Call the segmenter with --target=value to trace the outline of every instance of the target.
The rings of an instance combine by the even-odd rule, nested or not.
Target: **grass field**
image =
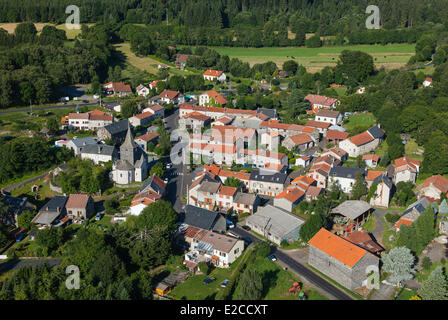
[[[292,59],[306,67],[309,72],[315,72],[320,70],[326,66],[334,66],[338,59],[340,52],[344,50],[359,50],[367,53],[373,56],[377,67],[383,66],[387,69],[392,69],[399,68],[405,65],[411,56],[415,54],[415,46],[407,44],[393,44],[389,45],[365,45],[343,46],[336,46],[316,48],[295,47],[273,48],[268,47],[264,48],[247,48],[225,47],[212,47],[221,54],[225,54],[232,58],[239,58],[245,62],[249,62],[251,66],[256,63],[262,63],[268,61],[273,61],[281,66],[284,61]]]
[[[148,57],[137,57],[132,51],[131,53],[130,44],[128,43],[121,43],[123,44],[119,44],[115,45],[116,49],[124,54],[126,58],[126,62],[138,69],[149,72],[149,73],[156,74],[158,71],[157,66],[159,62],[155,60]]]
[[[369,128],[374,125],[375,121],[375,116],[371,113],[359,113],[361,114],[356,114],[352,115],[347,119],[344,122],[344,128],[351,134],[356,134],[368,129]]]

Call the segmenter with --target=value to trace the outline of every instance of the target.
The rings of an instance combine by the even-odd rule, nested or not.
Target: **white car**
[[[164,181],[165,184],[167,184],[169,180],[168,178],[165,178]]]

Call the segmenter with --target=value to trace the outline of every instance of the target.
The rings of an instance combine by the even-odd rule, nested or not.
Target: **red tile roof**
[[[349,139],[354,145],[359,146],[363,145],[370,142],[374,140],[374,139],[367,131],[360,134],[350,137]]]
[[[150,132],[148,133],[147,133],[136,138],[136,139],[140,139],[145,141],[147,142],[152,140],[160,136],[159,133],[155,132]]]
[[[283,198],[289,201],[290,202],[295,202],[297,201],[304,196],[305,193],[301,190],[296,188],[294,189],[287,189],[282,192],[275,197],[276,199],[280,199]]]
[[[170,99],[170,100],[175,98],[176,97],[181,93],[177,91],[168,90],[166,89],[160,93],[159,96],[161,98],[166,98]]]
[[[327,131],[327,138],[330,140],[344,140],[348,138],[349,137],[349,133],[345,132],[343,132],[336,130],[331,130],[331,129]]]
[[[304,133],[296,135],[293,136],[289,136],[288,138],[285,139],[290,139],[296,146],[309,143],[313,141],[310,136]]]
[[[141,120],[149,118],[153,116],[153,114],[149,112],[145,112],[143,113],[142,113],[134,115],[134,117]]]
[[[373,181],[380,176],[386,173],[384,172],[386,171],[378,171],[368,170],[366,177],[366,181]]]
[[[367,251],[340,237],[330,232],[323,228],[321,228],[308,243],[312,246],[316,248],[346,265],[351,268],[355,266],[356,263],[368,253]]]
[[[326,122],[317,121],[313,120],[309,120],[308,122],[307,120],[306,126],[318,128],[323,129],[328,129],[331,125],[330,123]]]
[[[338,111],[322,109],[320,109],[316,112],[316,116],[318,116],[330,118],[336,118],[338,117],[340,113]]]
[[[334,103],[338,101],[338,99],[318,95],[308,94],[305,98],[305,100],[309,101],[312,104],[316,104],[326,106],[330,106]]]
[[[211,119],[211,118],[198,112],[191,112],[193,113],[188,113],[188,114],[182,117],[183,118],[189,118],[203,122],[205,122]]]
[[[367,160],[372,160],[378,162],[379,160],[379,156],[374,154],[365,154],[367,155],[363,155],[362,160],[369,161]]]
[[[209,69],[205,71],[203,75],[206,76],[219,77],[223,72],[224,71],[213,70]]]
[[[448,191],[448,179],[447,179],[440,175],[436,175],[429,178],[427,178],[423,184],[419,186],[419,189],[425,188],[430,186],[431,184],[439,190],[444,193],[447,193]]]
[[[233,197],[236,193],[238,189],[236,187],[232,187],[223,185],[221,185],[218,191],[219,196],[220,195],[227,196],[231,196]]]
[[[85,194],[70,194],[70,195],[66,203],[66,207],[69,208],[85,208],[87,205],[89,199],[89,195]]]
[[[227,100],[221,95],[218,92],[214,91],[206,91],[206,94],[210,97],[215,101],[220,104],[223,105],[227,103]]]

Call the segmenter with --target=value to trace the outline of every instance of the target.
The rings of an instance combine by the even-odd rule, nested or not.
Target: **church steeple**
[[[130,164],[134,165],[135,161],[137,160],[138,146],[134,141],[130,125],[128,124],[128,128],[125,140],[121,146],[120,147],[120,159],[123,160],[127,160]]]

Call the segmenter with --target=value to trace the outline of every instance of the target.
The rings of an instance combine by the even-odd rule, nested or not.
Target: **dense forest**
[[[80,7],[80,19],[82,23],[132,23],[150,25],[153,31],[166,40],[174,40],[179,44],[202,45],[263,46],[303,45],[305,41],[305,33],[316,33],[321,36],[336,36],[327,41],[332,44],[357,43],[415,42],[418,34],[439,24],[444,24],[447,16],[447,0],[410,1],[406,0],[383,0],[375,3],[380,9],[382,30],[375,30],[366,32],[365,21],[368,15],[365,11],[370,2],[366,0],[317,1],[299,0],[259,0],[255,1],[239,0],[109,0],[50,0],[26,1],[0,0],[0,22],[22,22],[26,21],[64,23],[67,17],[65,10],[68,5],[76,5]],[[288,35],[288,28],[292,33],[292,37]]]

